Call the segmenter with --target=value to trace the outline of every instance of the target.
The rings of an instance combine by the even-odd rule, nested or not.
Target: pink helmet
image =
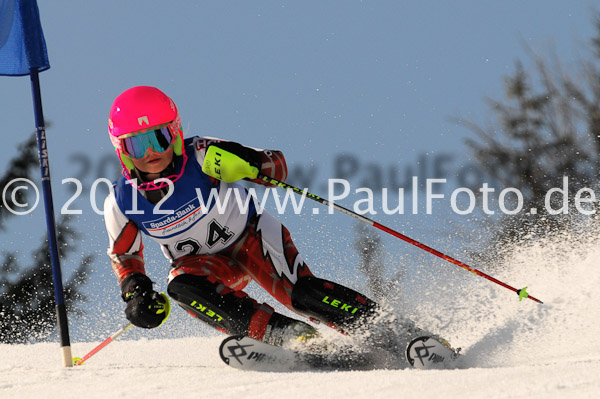
[[[179,113],[174,101],[157,88],[146,86],[137,86],[126,90],[115,99],[110,110],[108,125],[109,136],[123,167],[123,177],[131,179],[130,171],[135,167],[123,144],[123,139],[160,128],[166,127],[171,135],[174,154],[183,156],[183,164],[179,175],[167,176],[170,180],[175,181],[181,176],[187,159],[183,146],[183,133]],[[137,189],[148,190],[158,189],[165,186],[169,183],[162,182],[157,185],[150,181],[137,185]]]

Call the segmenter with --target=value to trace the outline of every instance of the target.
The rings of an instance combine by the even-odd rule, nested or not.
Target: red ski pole
[[[83,365],[85,361],[94,355],[109,344],[115,340],[125,332],[130,329],[134,324],[130,323],[123,327],[105,340],[93,349],[87,354],[83,358],[73,357],[73,365],[76,366]],[[164,324],[165,321],[169,318],[171,306],[168,297],[164,292],[160,294],[165,302],[165,309],[160,311],[167,313],[160,325]]]
[[[527,286],[521,289],[517,289],[489,275],[445,254],[394,230],[356,213],[348,209],[327,200],[288,184],[272,178],[258,172],[257,178],[275,186],[291,190],[298,194],[305,195],[309,198],[324,205],[331,207],[341,212],[353,217],[358,220],[381,230],[443,259],[462,268],[512,291],[518,294],[520,300],[527,298],[539,303],[544,303],[526,292]]]
[[[91,357],[102,349],[110,343],[115,340],[126,331],[130,329],[134,325],[130,323],[119,330],[113,334],[100,344],[93,349],[87,354],[82,358],[77,357],[73,358],[73,365],[76,366],[83,365],[85,361]]]

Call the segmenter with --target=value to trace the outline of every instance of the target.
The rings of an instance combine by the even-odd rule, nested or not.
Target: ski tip
[[[449,369],[456,368],[460,365],[457,362],[459,356],[460,348],[454,350],[445,340],[426,336],[414,338],[408,345],[405,351],[406,359],[409,365],[416,369]]]
[[[225,355],[225,347],[229,345],[231,341],[238,341],[238,342],[245,338],[245,336],[243,335],[233,335],[224,339],[221,344],[219,350],[220,356],[223,361],[225,364],[230,365],[230,361],[229,356]]]

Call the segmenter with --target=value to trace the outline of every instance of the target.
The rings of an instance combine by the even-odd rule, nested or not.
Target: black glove
[[[162,295],[152,289],[152,281],[146,276],[140,273],[136,273],[127,277],[121,284],[122,297],[127,304],[126,306],[125,313],[128,320],[137,327],[146,328],[154,328],[158,326],[165,320],[168,315],[168,305]]]
[[[214,146],[229,152],[235,155],[248,162],[252,166],[257,167],[259,171],[261,170],[262,160],[261,153],[258,151],[248,147],[246,147],[236,142],[224,141],[226,142],[220,142],[214,143],[208,146]]]

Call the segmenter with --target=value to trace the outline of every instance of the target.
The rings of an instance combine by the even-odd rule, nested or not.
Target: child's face
[[[169,147],[168,149],[161,153],[150,151],[145,157],[137,159],[132,159],[134,166],[139,170],[146,173],[159,173],[163,171],[171,162],[173,157],[173,148]]]

